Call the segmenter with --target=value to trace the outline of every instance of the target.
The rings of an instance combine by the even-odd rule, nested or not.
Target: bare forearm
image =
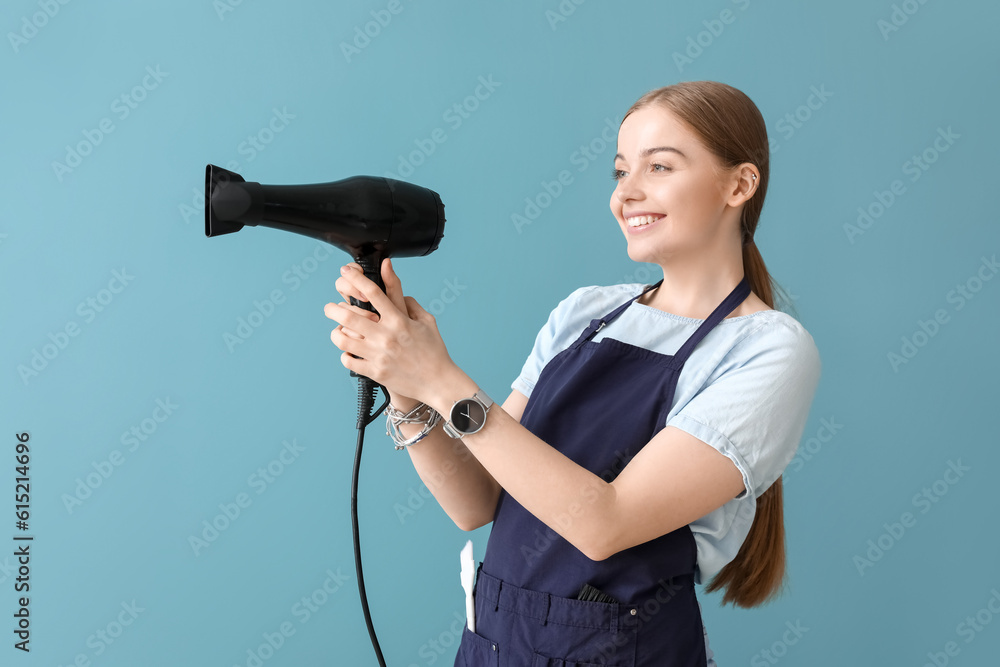
[[[614,517],[615,489],[598,476],[573,461],[537,437],[501,408],[495,404],[490,410],[485,426],[480,432],[462,438],[463,446],[501,487],[538,519],[550,527],[592,559],[599,560],[609,555],[608,547],[615,539],[616,521]],[[478,386],[460,370],[453,379],[439,384],[445,388],[427,402],[445,416],[455,401],[472,395]]]
[[[463,530],[472,530],[492,521],[500,491],[500,486],[471,453],[462,441],[448,436],[440,424],[418,442],[407,449],[414,467],[423,482],[449,517]],[[420,431],[420,425],[403,424],[401,430],[405,437],[411,437]],[[401,401],[400,409],[408,409],[416,403]]]

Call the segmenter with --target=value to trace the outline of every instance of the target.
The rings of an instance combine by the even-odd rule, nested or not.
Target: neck
[[[639,298],[640,303],[678,316],[705,320],[733,290],[744,276],[742,246],[738,237],[735,243],[729,242],[722,244],[711,252],[686,253],[681,251],[659,262],[664,278],[661,286]],[[728,317],[739,316],[743,301]]]

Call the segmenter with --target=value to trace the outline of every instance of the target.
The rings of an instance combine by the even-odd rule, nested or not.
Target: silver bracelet
[[[387,415],[387,427],[386,434],[394,440],[396,450],[401,450],[420,441],[441,421],[441,416],[437,411],[421,402],[406,414],[389,404],[383,413]],[[399,428],[402,423],[423,424],[422,430],[414,436],[408,439],[405,438]],[[425,410],[424,414],[418,414]]]

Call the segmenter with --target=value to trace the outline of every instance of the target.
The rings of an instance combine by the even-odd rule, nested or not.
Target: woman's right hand
[[[407,309],[402,291],[401,282],[392,269],[390,260],[387,258],[382,261],[380,271],[386,294],[396,307],[406,314]],[[350,305],[350,299],[353,298],[361,302],[367,301],[362,294],[353,287],[351,283],[342,276],[338,276],[335,287],[346,303]],[[390,395],[392,406],[407,413],[420,402],[415,399],[400,395]],[[379,317],[376,313],[360,308],[354,307],[356,311],[362,313],[371,320],[377,322]],[[342,326],[343,333],[349,337],[360,339],[364,337],[356,332]],[[363,272],[362,268],[357,262],[352,262],[347,265]]]

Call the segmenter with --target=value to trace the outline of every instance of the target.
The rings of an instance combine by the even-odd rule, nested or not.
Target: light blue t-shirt
[[[696,346],[681,371],[666,426],[674,426],[707,443],[732,460],[743,476],[745,490],[728,503],[690,524],[697,547],[696,583],[707,582],[735,557],[749,532],[756,511],[756,499],[777,479],[794,456],[804,430],[821,371],[821,362],[813,338],[795,318],[778,310],[764,310],[744,316],[724,319]],[[643,291],[645,284],[580,287],[557,305],[536,338],[532,352],[511,388],[529,397],[546,363],[576,340],[589,324]],[[673,356],[704,320],[682,317],[634,302],[622,314],[591,338],[595,342],[610,338]]]

